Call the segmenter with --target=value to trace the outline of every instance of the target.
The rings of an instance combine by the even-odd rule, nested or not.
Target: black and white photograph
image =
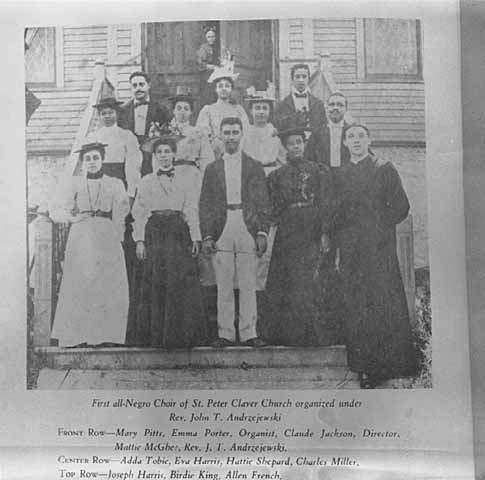
[[[417,18],[325,18],[314,18],[177,21],[124,24],[74,24],[25,28],[25,135],[27,182],[27,389],[47,390],[262,389],[308,390],[361,389],[432,389],[432,334],[426,175],[425,89],[423,51],[427,33]]]

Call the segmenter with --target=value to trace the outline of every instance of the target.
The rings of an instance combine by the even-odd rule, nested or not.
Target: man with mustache
[[[325,107],[322,101],[310,93],[309,87],[310,73],[310,67],[306,64],[300,63],[294,65],[291,70],[291,93],[276,105],[274,116],[276,129],[280,130],[286,125],[291,117],[296,116],[303,116],[306,135],[317,130],[327,123]]]
[[[345,120],[345,116],[348,106],[348,102],[343,93],[335,92],[330,95],[326,103],[327,111],[328,123],[321,128],[313,132],[308,141],[305,152],[305,155],[307,159],[321,165],[326,165],[335,173],[339,167],[347,165],[350,160],[350,154],[348,149],[343,142],[343,131],[348,124]]]
[[[305,158],[318,165],[325,170],[330,170],[333,183],[334,204],[339,203],[341,178],[342,171],[350,162],[350,151],[344,143],[343,133],[348,124],[345,120],[348,104],[346,97],[340,92],[335,92],[330,95],[326,103],[328,122],[312,133],[308,141],[305,151]],[[320,332],[320,336],[326,339],[329,343],[340,343],[342,321],[346,315],[343,297],[342,279],[339,271],[340,267],[340,242],[337,234],[332,233],[332,246],[328,254],[323,257],[320,266],[320,289],[322,293],[319,299],[320,316],[326,319],[324,329]]]
[[[133,98],[120,107],[119,119],[118,123],[120,127],[132,131],[137,137],[139,144],[142,144],[150,134],[150,129],[156,126],[160,126],[170,121],[171,115],[167,108],[154,101],[150,96],[150,80],[147,74],[140,71],[132,73],[129,78]],[[152,172],[151,154],[144,153],[141,171],[142,176]]]

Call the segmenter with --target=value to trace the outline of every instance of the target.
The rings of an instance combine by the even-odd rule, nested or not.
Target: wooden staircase
[[[345,346],[315,347],[289,347],[269,346],[258,349],[247,347],[230,347],[223,349],[215,349],[208,347],[169,351],[157,349],[123,348],[73,348],[41,347],[36,350],[43,363],[37,382],[37,388],[50,390],[93,389],[121,390],[140,389],[243,389],[340,389],[359,388],[357,376],[348,370]]]

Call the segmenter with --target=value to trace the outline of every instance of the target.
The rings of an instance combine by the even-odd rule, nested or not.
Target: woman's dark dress
[[[330,177],[327,171],[321,171],[314,163],[303,161],[296,163],[291,162],[272,172],[268,178],[268,186],[277,228],[262,309],[260,330],[261,335],[268,343],[288,345],[316,345],[320,343],[320,334],[325,319],[319,318],[316,302],[318,291],[318,269],[320,254],[320,240],[322,233],[327,231],[332,195]]]
[[[396,251],[396,226],[408,216],[409,202],[396,169],[391,163],[378,160],[371,155],[356,164],[350,164],[342,170],[342,194],[335,218],[335,226],[338,230],[340,250],[340,268],[344,282],[344,297],[348,312],[345,321],[345,332],[349,366],[354,371],[370,374],[382,379],[413,375],[416,371],[416,358],[412,340],[408,309]]]

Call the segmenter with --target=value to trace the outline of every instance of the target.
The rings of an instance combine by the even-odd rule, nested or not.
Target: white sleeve
[[[205,132],[209,139],[209,140],[213,140],[212,139],[211,137],[213,132],[211,131],[210,118],[209,110],[207,105],[200,110],[197,120],[196,125],[196,126],[200,128],[203,132]]]
[[[113,178],[113,195],[112,216],[112,220],[115,226],[116,231],[120,242],[124,239],[125,224],[125,219],[128,214],[130,209],[128,196],[125,190],[123,182],[119,179]]]
[[[198,205],[199,201],[199,189],[194,188],[194,182],[198,181],[194,176],[186,176],[184,203],[182,208],[184,216],[189,228],[192,241],[201,241],[201,236],[199,220],[199,209]]]
[[[127,182],[127,192],[129,197],[134,197],[136,192],[137,187],[141,177],[142,153],[139,147],[138,141],[135,135],[130,130],[125,130],[124,134],[125,142],[125,174]]]
[[[133,230],[133,238],[135,242],[144,240],[145,227],[150,214],[149,206],[147,204],[147,190],[149,185],[145,179],[150,177],[145,177],[140,182],[138,188],[132,210],[132,215],[134,219]]]

